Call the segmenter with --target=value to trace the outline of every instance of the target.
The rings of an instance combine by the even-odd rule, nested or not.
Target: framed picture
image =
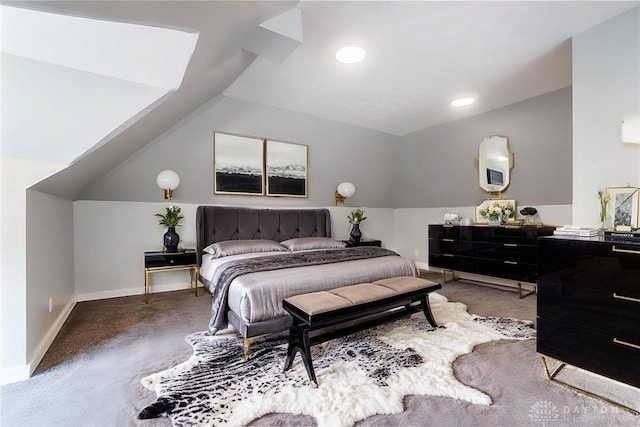
[[[219,194],[264,195],[264,143],[262,139],[215,132],[214,137],[214,193]]]
[[[304,145],[270,140],[266,140],[266,171],[267,175],[266,186],[267,196],[307,197],[307,155],[308,147]]]
[[[608,215],[612,221],[614,230],[616,226],[629,226],[633,228],[638,228],[639,218],[638,219],[639,199],[639,192],[640,188],[636,187],[611,187],[606,190],[611,196],[608,206],[607,205]]]
[[[483,201],[480,205],[476,206],[475,213],[475,223],[488,223],[490,220],[488,211],[490,212],[492,208],[500,208],[503,215],[501,215],[494,209],[497,219],[491,218],[492,221],[499,221],[500,216],[506,222],[515,221],[517,213],[516,208],[516,203],[514,199],[489,199]],[[511,216],[507,215],[511,211]],[[487,215],[483,215],[485,212]]]

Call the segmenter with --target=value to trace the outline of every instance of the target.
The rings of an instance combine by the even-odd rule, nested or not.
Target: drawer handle
[[[518,247],[518,244],[506,243],[504,243],[503,246],[506,247]]]
[[[636,298],[619,295],[618,294],[614,292],[613,294],[613,298],[618,299],[625,300],[629,301],[636,302],[640,303],[640,299]]]
[[[625,253],[636,254],[640,255],[640,251],[628,249],[622,249],[616,248],[615,244],[612,248],[612,251],[616,252]]]
[[[176,263],[175,262],[175,260],[171,259],[169,262],[172,264]]]
[[[640,350],[640,345],[638,345],[624,341],[617,339],[619,338],[614,338],[613,341],[614,343],[630,347]]]
[[[443,238],[442,241],[445,242],[454,242],[454,239],[447,239]]]
[[[513,261],[504,260],[503,262],[506,264],[517,265],[518,263],[519,262]]]
[[[442,256],[447,257],[454,257],[454,255],[450,254],[442,254]]]

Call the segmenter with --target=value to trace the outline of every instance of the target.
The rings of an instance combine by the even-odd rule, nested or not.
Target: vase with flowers
[[[167,231],[163,236],[163,246],[167,252],[177,252],[180,241],[180,236],[175,232],[175,227],[180,225],[179,223],[184,217],[181,213],[180,207],[176,206],[168,206],[164,214],[158,213],[154,215],[159,218],[159,225],[168,227]]]
[[[514,215],[515,209],[512,203],[508,202],[507,203],[496,201],[482,209],[479,210],[480,215],[486,219],[490,225],[501,225],[512,219],[516,216]]]
[[[367,218],[364,214],[364,209],[358,208],[351,212],[351,214],[347,217],[350,224],[352,224],[352,228],[350,234],[350,240],[354,242],[358,242],[362,239],[362,234],[360,230],[359,225],[362,221],[366,220]]]
[[[609,203],[611,199],[611,194],[606,190],[598,190],[598,197],[600,205],[599,214],[599,231],[603,232],[608,229],[610,225],[609,222],[609,218],[607,210]]]

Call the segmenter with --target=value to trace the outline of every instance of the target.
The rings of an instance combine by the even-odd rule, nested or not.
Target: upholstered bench
[[[318,385],[311,357],[311,346],[353,333],[417,311],[422,310],[427,320],[434,327],[438,326],[432,314],[427,294],[443,287],[440,284],[415,277],[395,277],[377,281],[338,288],[332,290],[296,295],[283,300],[283,308],[294,318],[290,330],[289,341],[284,371],[291,368],[296,352],[300,352],[310,380]],[[347,323],[351,324],[310,336],[311,331],[333,327]],[[353,322],[364,317],[371,317],[363,322]],[[388,313],[373,317],[369,316],[384,312]]]

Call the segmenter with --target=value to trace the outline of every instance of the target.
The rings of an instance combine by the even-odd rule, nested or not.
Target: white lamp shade
[[[341,195],[346,198],[350,197],[354,194],[356,189],[355,188],[354,184],[353,184],[349,182],[344,182],[339,184],[337,188],[337,192]]]
[[[176,189],[180,183],[180,179],[177,173],[171,170],[162,170],[157,177],[157,184],[161,189],[168,190],[166,189],[172,190]]]

